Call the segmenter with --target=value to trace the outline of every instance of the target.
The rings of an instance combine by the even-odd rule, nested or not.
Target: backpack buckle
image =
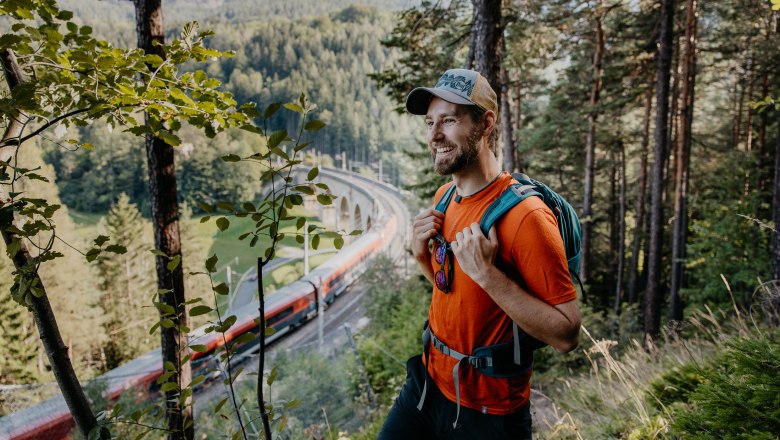
[[[472,367],[476,369],[482,369],[486,368],[489,364],[488,359],[487,357],[482,357],[472,356],[468,358],[468,364]]]

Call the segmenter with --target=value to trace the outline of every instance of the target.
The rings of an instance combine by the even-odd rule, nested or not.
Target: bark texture
[[[602,61],[605,48],[604,32],[602,22],[604,14],[604,9],[601,0],[599,0],[596,7],[595,28],[595,52],[593,58],[593,83],[589,102],[590,109],[588,117],[589,127],[586,143],[586,149],[584,183],[582,235],[582,253],[583,257],[580,264],[580,277],[584,285],[588,282],[590,275],[590,266],[591,244],[593,225],[593,215],[592,211],[595,159],[596,137],[597,122],[599,114],[598,108],[602,86]]]
[[[178,388],[165,393],[168,439],[194,439],[191,396],[180,403],[180,391],[191,383],[191,364],[184,359],[189,353],[187,332],[179,330],[188,326],[185,304],[183,265],[181,261],[174,270],[170,271],[166,267],[169,260],[161,256],[156,257],[156,270],[160,292],[159,301],[174,308],[175,315],[166,317],[174,322],[174,326],[167,328],[161,325],[161,343],[163,362],[169,362],[176,366],[176,373],[168,380],[177,382]],[[173,148],[161,139],[147,134],[146,146],[152,217],[156,248],[172,258],[181,257],[181,248],[176,179]],[[165,59],[166,55],[161,46],[164,42],[163,14],[161,0],[134,0],[136,13],[138,46],[148,54],[155,54]],[[159,45],[152,45],[156,41]]]
[[[685,55],[682,73],[682,101],[679,130],[675,155],[675,185],[674,216],[672,250],[671,286],[669,308],[669,319],[673,321],[681,321],[683,317],[683,306],[679,293],[683,285],[686,250],[688,219],[688,210],[687,206],[691,147],[695,82],[696,72],[697,4],[696,0],[688,0],[686,10]]]
[[[645,231],[646,204],[647,194],[648,154],[649,136],[650,116],[652,108],[652,89],[648,89],[645,98],[645,105],[643,121],[643,132],[640,153],[640,165],[638,183],[637,182],[638,190],[635,203],[636,225],[632,244],[628,286],[628,303],[633,304],[638,301],[638,297],[637,293],[639,281],[639,258],[642,241]],[[646,266],[647,262],[645,259],[644,263]]]
[[[503,56],[503,24],[501,12],[502,0],[472,0],[474,12],[472,26],[472,41],[474,64],[474,69],[482,74],[487,80],[497,95],[499,109],[502,109],[501,94],[502,88],[501,67]]]
[[[660,332],[661,282],[661,245],[664,225],[662,200],[664,189],[664,170],[668,148],[669,86],[671,70],[673,35],[673,23],[675,4],[674,0],[663,0],[661,10],[661,24],[658,45],[658,55],[656,97],[656,114],[654,160],[652,171],[651,192],[650,233],[648,245],[647,280],[647,287],[645,300],[644,331],[646,337],[654,337]]]

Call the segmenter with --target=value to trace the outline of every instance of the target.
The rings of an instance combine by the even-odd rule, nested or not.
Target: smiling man
[[[555,216],[539,197],[530,197],[515,206],[484,236],[478,224],[488,207],[506,190],[517,183],[509,173],[502,171],[496,156],[496,95],[485,78],[475,71],[453,68],[447,71],[433,88],[417,88],[407,96],[406,108],[411,114],[424,115],[427,128],[427,140],[435,172],[452,176],[453,181],[437,190],[434,206],[447,194],[454,197],[444,213],[432,208],[424,210],[414,219],[412,251],[424,274],[433,284],[433,297],[423,338],[423,356],[412,357],[407,364],[407,379],[379,435],[379,440],[426,438],[479,439],[531,439],[531,421],[529,401],[533,346],[529,345],[533,338],[564,352],[574,349],[578,342],[580,319],[576,297]]]

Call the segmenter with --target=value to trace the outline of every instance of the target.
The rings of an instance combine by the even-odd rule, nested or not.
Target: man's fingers
[[[497,232],[495,226],[491,226],[491,229],[490,227],[488,238],[490,242],[497,242]]]

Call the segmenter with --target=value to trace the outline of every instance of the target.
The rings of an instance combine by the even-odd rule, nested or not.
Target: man
[[[379,435],[380,440],[424,438],[483,439],[531,439],[530,392],[530,362],[525,368],[512,364],[513,322],[526,333],[562,352],[572,351],[578,344],[580,317],[576,298],[555,216],[539,197],[529,197],[505,214],[485,238],[478,224],[486,208],[516,181],[501,168],[496,156],[496,95],[484,77],[472,70],[454,69],[446,71],[434,88],[416,88],[407,97],[406,106],[409,113],[426,116],[427,140],[435,171],[442,175],[452,175],[453,181],[436,191],[435,202],[439,201],[450,186],[455,184],[455,195],[444,214],[434,209],[426,209],[414,218],[412,251],[424,274],[434,285],[423,357],[413,357],[407,364],[407,380]],[[489,361],[476,355],[485,352],[493,353]]]

